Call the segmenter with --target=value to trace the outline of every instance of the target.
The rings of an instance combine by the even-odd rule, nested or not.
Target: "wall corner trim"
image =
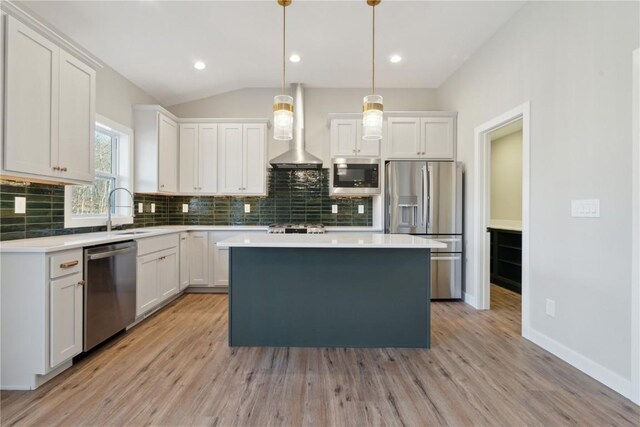
[[[538,331],[530,327],[527,339],[566,362],[572,366],[600,382],[614,391],[631,400],[631,392],[632,390],[631,381],[590,359],[585,356]]]
[[[463,294],[463,299],[465,303],[471,306],[476,309],[479,309],[477,298],[473,295],[466,293]]]

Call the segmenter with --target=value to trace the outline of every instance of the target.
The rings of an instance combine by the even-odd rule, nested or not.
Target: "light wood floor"
[[[548,353],[521,338],[519,296],[498,287],[492,287],[492,311],[478,312],[459,302],[433,304],[433,346],[432,350],[384,349],[319,349],[227,348],[227,296],[187,294],[153,317],[35,391],[27,392],[1,392],[2,425],[166,425],[297,425],[402,425],[406,426],[471,425],[541,425],[640,426],[640,412],[637,406]]]

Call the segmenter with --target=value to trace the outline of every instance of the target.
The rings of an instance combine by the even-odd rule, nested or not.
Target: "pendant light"
[[[382,139],[383,118],[383,97],[375,94],[375,8],[382,0],[367,0],[367,4],[372,7],[372,87],[371,94],[363,98],[363,134],[362,138],[366,140],[378,140]]]
[[[274,97],[273,112],[274,110],[273,136],[275,140],[288,141],[293,139],[293,98],[285,94],[286,42],[286,7],[290,5],[293,0],[277,0],[278,4],[282,6],[283,14],[282,64],[282,94]]]

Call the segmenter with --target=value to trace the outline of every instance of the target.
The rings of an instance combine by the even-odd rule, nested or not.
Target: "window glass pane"
[[[94,185],[74,186],[72,192],[72,215],[107,215],[108,200],[107,200],[109,192],[115,187],[115,178],[96,177]]]
[[[96,171],[104,172],[110,174],[115,172],[113,163],[114,153],[114,138],[110,135],[99,130],[96,130],[95,135],[95,165]]]

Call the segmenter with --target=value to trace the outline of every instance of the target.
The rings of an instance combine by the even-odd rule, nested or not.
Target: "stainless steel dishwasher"
[[[84,252],[84,270],[85,274],[84,303],[84,352],[89,350],[128,326],[134,322],[136,310],[136,263],[137,243],[133,241],[123,242],[86,248]]]

